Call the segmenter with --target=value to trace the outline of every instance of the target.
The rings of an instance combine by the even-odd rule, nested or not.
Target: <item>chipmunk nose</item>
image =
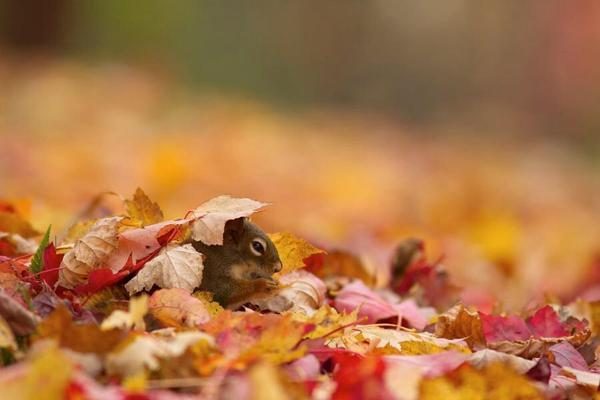
[[[282,267],[282,265],[281,261],[276,262],[273,266],[273,268],[274,272],[278,272],[281,271]]]

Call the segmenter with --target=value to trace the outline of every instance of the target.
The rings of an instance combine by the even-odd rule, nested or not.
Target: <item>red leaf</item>
[[[361,399],[365,400],[374,399],[383,399],[385,400],[394,398],[385,386],[384,374],[385,370],[385,362],[381,357],[373,356],[362,357],[349,353],[343,353],[333,356],[337,364],[333,377],[337,385],[336,389],[331,398],[334,400],[340,400]]]
[[[527,324],[532,334],[538,337],[561,337],[568,336],[569,334],[559,319],[558,315],[551,306],[547,305],[540,309],[532,316],[527,319]]]
[[[491,343],[501,341],[505,341],[526,340],[532,335],[526,323],[520,318],[516,316],[510,316],[506,317],[489,315],[479,312],[479,314],[482,324],[482,328],[484,336],[487,342]]]
[[[57,254],[56,249],[54,243],[50,243],[44,251],[43,256],[43,269],[38,276],[51,287],[54,287],[58,279],[59,273],[59,267],[63,258],[64,254]]]
[[[80,295],[95,293],[118,282],[131,273],[127,270],[124,270],[114,273],[108,268],[101,268],[92,271],[88,277],[88,283],[78,286],[73,290]]]

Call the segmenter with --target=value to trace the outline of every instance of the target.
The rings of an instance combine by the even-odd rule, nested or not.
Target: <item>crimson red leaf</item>
[[[534,315],[527,319],[527,324],[532,334],[537,337],[561,337],[568,336],[569,334],[559,319],[558,315],[551,306],[547,305],[546,306],[538,310]]]
[[[526,340],[532,335],[526,323],[520,318],[516,316],[508,316],[508,317],[489,315],[479,312],[479,314],[482,324],[482,328],[485,339],[488,343],[492,343],[500,341],[505,341]]]
[[[59,273],[59,267],[61,263],[62,259],[64,255],[60,254],[61,255],[57,254],[56,249],[54,243],[50,243],[45,249],[43,255],[43,269],[39,275],[42,280],[47,283],[50,287],[54,287],[54,286],[58,279]]]

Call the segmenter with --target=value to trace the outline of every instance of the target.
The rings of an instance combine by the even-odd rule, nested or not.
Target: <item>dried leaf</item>
[[[11,212],[5,211],[0,210],[0,232],[4,232],[12,234],[17,234],[25,238],[30,238],[38,235],[39,233],[32,226],[32,225],[19,214],[15,212]]]
[[[266,206],[267,204],[246,198],[234,198],[225,195],[211,199],[195,209],[187,219],[192,221],[192,238],[208,245],[222,245],[225,225],[227,221],[248,216]]]
[[[325,253],[325,251],[316,247],[304,240],[290,233],[284,232],[280,233],[268,234],[277,249],[279,255],[283,266],[280,274],[283,275],[305,266],[304,260],[314,254]]]
[[[178,288],[162,289],[153,293],[149,301],[149,310],[152,315],[165,326],[181,328],[184,327],[194,327],[206,322],[210,319],[210,315],[203,302],[197,298],[192,296],[188,291]]]
[[[159,255],[147,263],[138,273],[135,277],[128,282],[125,286],[130,294],[136,293],[143,290],[149,290],[155,285],[162,288],[181,288],[191,293],[196,288],[200,285],[202,279],[203,263],[203,256],[195,250],[191,244],[181,245],[169,245],[162,250]]]
[[[436,336],[451,339],[464,338],[472,349],[485,347],[485,345],[480,318],[478,313],[467,309],[464,305],[458,304],[443,314],[439,315],[437,321],[435,330]]]
[[[509,354],[488,349],[484,349],[474,353],[469,357],[468,362],[476,368],[481,369],[486,367],[492,364],[501,363],[509,366],[517,372],[523,374],[528,371],[536,365],[536,362],[524,358]]]
[[[326,287],[324,283],[318,278],[312,274],[304,270],[297,270],[280,277],[279,282],[283,288],[273,296],[262,299],[255,299],[250,302],[257,305],[261,310],[270,310],[276,312],[290,311],[295,312],[302,312],[309,315],[315,312],[325,301]]]
[[[5,348],[11,351],[16,351],[18,347],[15,337],[10,327],[4,318],[0,314],[0,348]]]
[[[154,335],[142,335],[136,336],[134,340],[123,348],[117,350],[107,355],[106,360],[106,368],[110,374],[117,374],[123,376],[129,376],[138,374],[146,370],[156,370],[160,367],[159,359],[172,358],[179,356],[189,347],[201,341],[203,341],[212,346],[214,342],[213,338],[201,332],[196,332],[191,331],[177,333],[171,338]]]
[[[10,326],[15,333],[19,335],[24,335],[32,333],[36,327],[39,319],[22,305],[7,294],[3,288],[0,288],[0,315]]]
[[[118,228],[122,217],[112,217],[98,220],[88,232],[80,239],[75,244],[73,249],[66,253],[61,263],[58,284],[66,288],[73,288],[78,285],[86,282],[91,271],[100,268],[112,252],[116,249],[118,241]]]
[[[151,200],[142,189],[138,187],[131,200],[127,199],[125,202],[126,209],[129,216],[133,221],[136,226],[142,226],[151,225],[162,221],[164,217],[163,213],[159,205]]]

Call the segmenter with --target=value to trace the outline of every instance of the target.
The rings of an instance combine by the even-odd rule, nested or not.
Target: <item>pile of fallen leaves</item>
[[[192,247],[190,239],[213,245],[222,245],[226,221],[249,216],[267,205],[250,199],[219,196],[188,212],[179,219],[165,220],[160,207],[139,188],[131,199],[119,199],[121,213],[111,212],[109,207],[97,207],[79,218],[62,238],[55,237],[50,226],[43,235],[36,231],[13,204],[0,202],[0,381],[3,399],[180,399],[187,398],[260,399],[314,398],[319,399],[553,399],[594,397],[600,384],[599,302],[578,300],[567,305],[549,297],[546,304],[530,304],[518,314],[504,313],[499,304],[492,310],[476,309],[460,302],[462,289],[456,286],[439,261],[428,258],[423,241],[409,238],[399,244],[388,266],[388,282],[375,288],[376,278],[356,255],[333,249],[320,249],[289,233],[270,234],[283,262],[283,270],[274,276],[281,288],[269,297],[251,298],[239,309],[225,309],[212,300],[212,294],[198,290],[203,278],[203,255]],[[600,282],[588,282],[590,290],[600,289]]]

